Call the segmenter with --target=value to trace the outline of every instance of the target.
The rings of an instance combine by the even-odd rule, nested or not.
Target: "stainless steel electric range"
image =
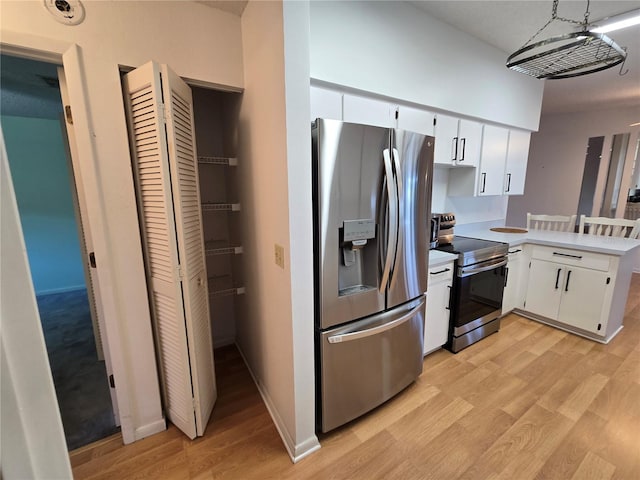
[[[451,296],[449,338],[445,348],[456,353],[483,338],[499,330],[502,309],[503,291],[506,280],[506,271],[508,244],[454,235],[450,244],[442,245],[435,248],[442,251],[457,254],[456,269]]]

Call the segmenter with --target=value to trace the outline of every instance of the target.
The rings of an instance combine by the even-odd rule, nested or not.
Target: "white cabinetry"
[[[524,190],[529,149],[531,134],[530,132],[518,130],[510,130],[509,134],[504,183],[504,195],[520,195],[524,194]]]
[[[606,331],[618,261],[617,257],[587,252],[536,246],[533,250],[529,273],[525,310],[550,320],[594,334],[604,336]]]
[[[313,86],[310,87],[310,104],[311,122],[317,118],[331,119],[338,120],[342,120],[342,93],[336,91]]]
[[[507,150],[508,135],[509,131],[504,128],[485,124],[484,128],[480,161],[480,168],[478,182],[478,195],[482,196],[489,195],[502,195],[503,191],[503,183]]]
[[[398,106],[398,112],[397,127],[400,129],[415,132],[420,134],[434,136],[434,124],[435,114],[432,112],[405,106]]]
[[[346,122],[363,124],[383,127],[388,128],[395,128],[396,124],[396,112],[397,106],[388,102],[354,95],[343,94],[343,120]]]
[[[482,139],[482,124],[473,121],[460,119],[442,114],[436,114],[435,135],[436,141],[434,155],[434,164],[453,166],[477,166],[480,154],[480,147]]]
[[[502,311],[504,315],[510,312],[515,308],[523,308],[525,293],[526,280],[525,275],[527,258],[525,254],[523,246],[509,248],[507,256],[508,260],[503,300],[503,304]]]
[[[447,342],[449,325],[449,312],[450,293],[452,285],[454,265],[453,261],[429,268],[424,337],[424,353],[425,355],[439,348]]]

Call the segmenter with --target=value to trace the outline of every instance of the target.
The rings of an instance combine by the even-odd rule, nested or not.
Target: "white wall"
[[[79,26],[66,26],[55,21],[37,0],[16,2],[3,0],[0,30],[3,50],[26,49],[36,52],[53,53],[46,58],[59,58],[65,52],[65,69],[72,67],[74,74],[68,77],[72,106],[81,106],[74,113],[78,148],[83,166],[79,181],[84,185],[88,204],[89,222],[95,246],[104,315],[112,357],[125,443],[136,440],[164,428],[155,363],[145,280],[119,71],[119,65],[138,66],[151,59],[168,64],[181,76],[216,84],[240,88],[243,82],[240,18],[192,2],[142,2],[84,2],[87,19]]]
[[[630,143],[636,142],[640,126],[630,127],[629,124],[640,122],[640,106],[575,113],[548,115],[542,117],[539,132],[532,134],[524,195],[510,197],[507,214],[507,224],[511,226],[526,226],[526,213],[575,214],[577,210],[589,137],[605,136],[602,158],[594,200],[594,212],[599,213],[609,159],[609,152],[613,135],[619,133],[632,132]],[[627,159],[632,156],[635,147],[628,152]],[[623,192],[626,196],[627,190],[623,187]]]
[[[0,333],[0,413],[1,477],[7,480],[30,478],[71,478],[71,470],[63,430],[36,303],[13,189],[5,151],[4,140],[0,131],[0,213],[2,237],[0,255],[0,319],[2,326]]]
[[[537,130],[543,90],[543,82],[507,69],[505,53],[431,17],[413,5],[402,2],[334,2],[312,1],[311,9],[311,78],[446,111],[530,130]]]
[[[413,5],[401,2],[333,2],[313,1],[311,5],[311,77],[316,80],[406,102],[481,120],[531,130],[538,128],[543,89],[543,82],[509,70],[505,66],[505,53],[431,17]],[[468,224],[472,227],[504,225],[508,199],[504,197],[446,197],[449,170],[437,168],[434,173],[432,212],[456,212],[458,225]]]
[[[252,373],[291,456],[295,460],[317,446],[314,430],[313,373],[313,295],[311,223],[311,197],[308,52],[305,48],[305,21],[306,3],[296,5],[259,1],[249,2],[242,16],[242,25],[245,86],[240,115],[239,138],[239,170],[242,188],[246,299],[248,311],[237,319],[237,343]],[[285,269],[281,268],[274,263],[274,244],[282,245],[285,250]]]

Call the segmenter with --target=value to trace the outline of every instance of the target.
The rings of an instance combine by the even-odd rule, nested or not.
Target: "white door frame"
[[[111,248],[107,241],[102,196],[102,190],[98,177],[98,161],[92,137],[93,130],[89,113],[89,100],[84,82],[85,74],[79,45],[11,32],[4,32],[0,45],[3,53],[30,59],[58,64],[62,64],[65,72],[70,103],[73,113],[75,128],[75,143],[78,159],[79,171],[74,171],[77,183],[85,193],[86,209],[88,213],[87,225],[92,233],[94,251],[98,258],[106,259],[111,258]],[[134,405],[131,397],[132,393],[131,379],[127,366],[118,316],[114,287],[114,278],[108,261],[101,262],[96,272],[100,288],[100,294],[106,337],[106,347],[110,352],[114,377],[117,383],[116,396],[120,419],[122,436],[124,443],[130,443],[151,432],[136,432]]]

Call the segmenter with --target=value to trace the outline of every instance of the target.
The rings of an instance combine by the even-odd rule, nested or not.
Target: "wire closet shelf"
[[[607,69],[624,62],[626,58],[626,50],[618,45],[606,35],[589,31],[589,2],[587,2],[587,8],[583,22],[557,17],[557,10],[558,0],[554,0],[553,4],[552,17],[524,46],[508,57],[506,66],[512,70],[542,79],[558,79],[579,76]],[[530,44],[553,20],[558,20],[579,25],[580,31],[553,37]]]

